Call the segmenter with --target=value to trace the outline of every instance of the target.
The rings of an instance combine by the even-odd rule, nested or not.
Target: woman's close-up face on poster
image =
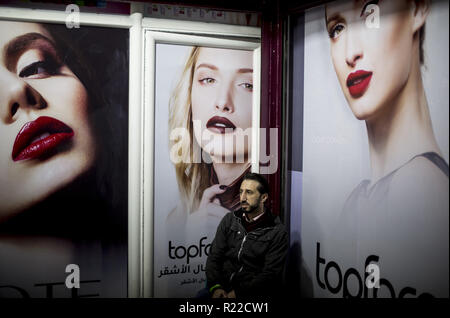
[[[1,55],[0,72],[0,94],[1,106],[0,141],[2,148],[0,162],[1,190],[0,207],[0,221],[26,209],[67,185],[89,169],[93,165],[95,148],[88,117],[89,113],[89,97],[86,89],[80,80],[65,63],[57,49],[54,40],[47,30],[39,24],[1,21],[0,44]]]
[[[395,0],[397,1],[343,1],[333,2],[326,7],[326,27],[330,39],[331,57],[342,90],[355,117],[362,120],[369,120],[374,119],[389,111],[388,106],[397,100],[408,82],[409,77],[416,75],[415,68],[420,68],[421,52],[421,36],[428,12],[428,6],[426,1]]]
[[[253,81],[253,53],[248,51],[207,48],[200,48],[194,68],[191,95],[192,115],[195,139],[202,149],[210,155],[213,161],[218,163],[227,162],[236,162],[241,163],[248,160],[249,144],[251,137]]]

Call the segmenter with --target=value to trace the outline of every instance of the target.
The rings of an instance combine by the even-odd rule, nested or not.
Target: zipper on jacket
[[[240,258],[243,248],[243,246],[246,240],[247,236],[247,233],[244,237],[242,242],[241,243],[240,250],[239,248],[238,255],[238,260],[240,263]]]
[[[241,220],[235,214],[234,216],[237,222],[240,226],[242,230],[245,234],[239,250],[238,253],[238,262],[240,262],[240,258],[243,248],[243,246],[247,238],[247,235],[250,234],[246,232],[241,223]],[[238,271],[233,272],[231,275],[229,280],[230,282],[231,283],[235,274],[239,273],[243,270],[243,266],[242,264]],[[270,226],[265,228],[259,229],[257,230],[266,230],[275,228],[276,224],[275,226]]]
[[[240,248],[238,252],[238,262],[240,262],[240,256],[242,252],[244,243],[245,243],[247,236],[247,234],[245,234],[243,240],[242,240]],[[230,277],[230,282],[232,282],[232,280],[236,273],[238,273],[242,271],[243,267],[243,265],[241,265],[240,269],[237,271],[233,272],[231,276]]]

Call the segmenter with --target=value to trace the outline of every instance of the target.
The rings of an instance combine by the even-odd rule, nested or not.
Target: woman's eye
[[[19,77],[26,78],[37,79],[44,78],[57,74],[58,66],[53,63],[49,61],[36,61],[26,66],[20,71],[19,76]]]
[[[338,24],[332,28],[329,33],[329,37],[333,39],[337,38],[342,31],[343,31],[344,27],[342,24]]]
[[[199,82],[204,85],[213,84],[217,81],[213,78],[203,78],[202,80],[201,78]]]
[[[254,90],[253,89],[253,84],[249,83],[243,83],[238,85],[250,91]]]

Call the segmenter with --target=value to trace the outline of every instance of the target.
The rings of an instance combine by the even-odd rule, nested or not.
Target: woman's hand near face
[[[220,205],[219,201],[216,197],[216,195],[221,194],[225,192],[227,188],[225,185],[216,184],[206,189],[205,189],[202,195],[202,198],[199,206],[199,210],[207,208],[211,203],[215,204]]]
[[[198,209],[190,214],[188,217],[188,226],[194,226],[192,230],[195,230],[196,224],[200,224],[206,220],[207,228],[211,228],[215,229],[225,214],[229,212],[229,210],[221,206],[219,199],[215,196],[225,192],[227,188],[222,185],[216,184],[204,190],[200,204]]]

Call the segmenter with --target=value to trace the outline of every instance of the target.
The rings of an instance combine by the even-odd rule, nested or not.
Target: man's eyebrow
[[[6,65],[9,70],[12,66],[17,60],[23,52],[31,48],[38,47],[47,51],[53,52],[56,56],[56,51],[52,40],[42,34],[34,32],[30,32],[16,37],[9,41],[5,46],[3,54],[5,61],[7,61]]]

